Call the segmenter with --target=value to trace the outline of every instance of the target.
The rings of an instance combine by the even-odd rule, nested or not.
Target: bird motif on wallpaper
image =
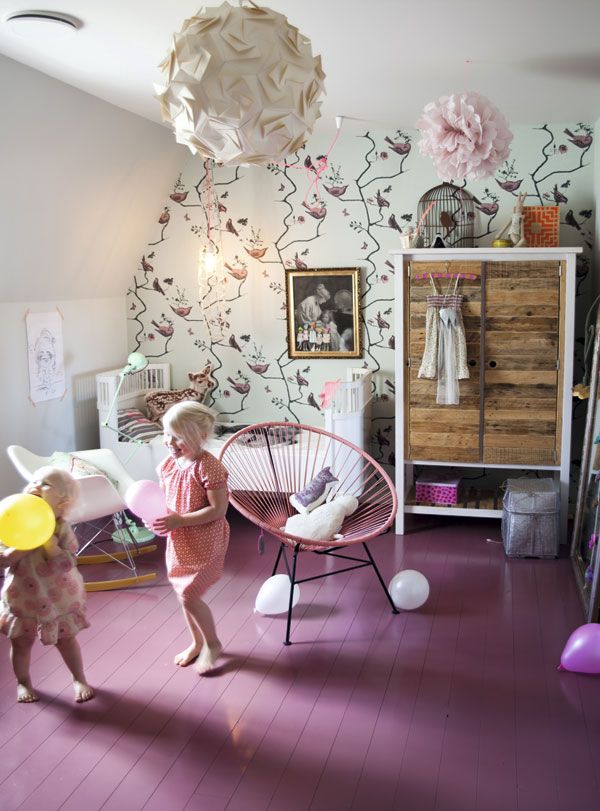
[[[228,273],[230,275],[235,279],[241,281],[247,278],[248,272],[246,268],[235,268],[226,263],[224,263]]]
[[[251,388],[250,384],[246,382],[238,382],[234,381],[231,377],[227,377],[227,380],[235,391],[243,395],[248,394]]]
[[[396,219],[394,214],[392,213],[389,218],[388,221],[388,226],[400,232],[402,232],[402,230]]]
[[[155,291],[160,293],[161,295],[165,295],[164,291],[158,279],[159,278],[154,277],[152,286]]]
[[[337,198],[341,198],[346,191],[347,191],[348,185],[334,186],[329,186],[324,185],[325,190],[331,195]]]
[[[565,223],[575,228],[579,231],[581,231],[581,228],[575,217],[572,209],[569,209],[565,217]]]
[[[308,394],[307,401],[309,405],[315,408],[320,411],[321,410],[312,392]]]
[[[229,346],[230,346],[235,349],[241,353],[242,351],[238,343],[234,334],[231,334],[228,340]]]
[[[579,148],[583,149],[588,147],[592,144],[593,140],[592,135],[586,134],[574,134],[568,128],[564,130],[564,132],[572,143]]]
[[[165,207],[158,220],[159,224],[164,225],[168,223],[170,219],[170,215],[168,207]]]
[[[389,201],[381,195],[380,190],[377,190],[376,195],[376,201],[379,208],[385,207],[389,207]]]
[[[142,267],[145,272],[154,272],[154,269],[152,265],[146,261],[145,256],[146,255],[143,255],[141,261]]]
[[[175,192],[170,195],[171,200],[176,203],[181,203],[185,201],[188,195],[188,191],[183,192]]]
[[[308,266],[307,265],[307,264],[300,259],[297,252],[296,253],[294,259],[294,263],[297,269],[302,270],[306,270]]]
[[[301,370],[297,370],[295,375],[296,379],[296,381],[298,384],[300,388],[304,386],[308,386],[309,384],[307,379],[303,377],[300,371]]]
[[[177,315],[181,317],[185,317],[189,315],[192,309],[192,306],[176,306],[170,305],[173,312]]]
[[[326,216],[327,210],[324,205],[319,205],[311,206],[303,201],[302,205],[307,211],[309,215],[318,220],[322,219]]]
[[[483,213],[489,216],[493,216],[497,213],[499,208],[499,204],[495,202],[489,203],[481,203],[474,198],[476,205],[477,209]]]
[[[380,329],[389,329],[390,325],[383,317],[382,319],[380,312],[378,312],[376,318],[377,324]]]
[[[263,258],[268,248],[258,248],[245,248],[246,252],[253,258],[258,259]]]
[[[167,338],[172,336],[174,332],[174,328],[172,325],[165,323],[158,323],[152,319],[151,323],[156,329],[159,334]]]
[[[387,135],[384,140],[388,143],[391,149],[398,154],[402,156],[406,155],[410,152],[411,148],[411,144],[408,142],[395,142],[390,138]]]
[[[556,204],[567,203],[568,199],[563,193],[559,191],[557,184],[553,187],[552,193],[554,200]]]
[[[247,366],[255,373],[261,375],[266,373],[268,369],[270,364],[251,364],[247,362]]]
[[[501,181],[497,179],[495,180],[503,190],[511,193],[519,189],[523,179]]]
[[[239,233],[233,224],[232,220],[230,217],[226,222],[225,229],[236,236],[239,236]]]

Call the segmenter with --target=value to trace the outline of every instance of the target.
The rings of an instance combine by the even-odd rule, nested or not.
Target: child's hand
[[[183,517],[179,514],[175,512],[172,512],[155,520],[149,527],[154,532],[159,535],[165,536],[169,532],[182,526],[183,526]]]

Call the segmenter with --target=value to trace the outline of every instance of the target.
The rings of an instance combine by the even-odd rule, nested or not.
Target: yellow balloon
[[[54,532],[56,523],[55,515],[51,507],[41,498],[32,494],[16,494],[5,498],[0,501],[0,541],[6,546],[23,551],[34,549],[41,546],[49,540]]]

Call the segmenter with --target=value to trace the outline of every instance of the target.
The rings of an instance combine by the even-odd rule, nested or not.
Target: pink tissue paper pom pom
[[[513,138],[506,119],[488,99],[478,93],[470,92],[459,95],[444,96],[426,105],[416,125],[422,136],[419,145],[421,153],[432,158],[438,175],[443,181],[460,180],[465,178],[480,179],[493,175],[495,171],[510,155],[509,145]]]

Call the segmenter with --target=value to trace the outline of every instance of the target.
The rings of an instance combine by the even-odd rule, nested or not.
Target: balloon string
[[[318,183],[324,171],[329,168],[329,156],[340,135],[341,126],[336,129],[336,133],[326,153],[318,158],[316,165],[309,159],[301,166],[284,162],[275,162],[275,165],[285,168],[304,170],[309,181],[309,185],[303,200],[303,205],[310,210],[315,210],[316,206],[310,205],[307,201],[312,188],[314,187],[318,205],[322,206],[322,200],[320,196]]]

